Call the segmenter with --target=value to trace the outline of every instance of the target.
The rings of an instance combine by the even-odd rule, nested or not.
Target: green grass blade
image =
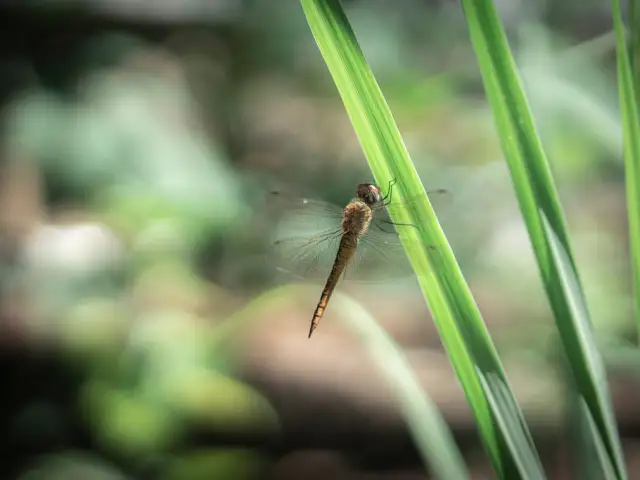
[[[338,0],[300,0],[312,32],[337,87],[376,181],[384,187],[392,177],[398,180],[396,195],[423,199],[406,207],[389,208],[391,216],[395,223],[410,223],[419,227],[402,229],[400,234],[407,253],[436,322],[437,328],[478,423],[481,436],[496,470],[501,478],[545,478],[539,459],[531,438],[478,309],[445,237],[382,94],[362,53]],[[498,379],[503,387],[502,394],[510,399],[508,403],[514,410],[509,412],[492,411],[501,408],[501,403],[489,403],[482,384],[486,375]],[[494,418],[504,418],[509,425],[505,429],[505,422],[496,422]]]
[[[589,437],[594,440],[587,445],[583,446],[582,454],[587,454],[588,458],[582,459],[584,464],[583,470],[580,472],[581,478],[587,480],[616,479],[615,470],[601,437],[598,432],[598,428],[594,420],[588,407],[584,401],[580,400],[578,403],[578,415],[581,422],[581,427],[587,432]],[[584,441],[585,434],[581,440]]]
[[[451,432],[434,403],[421,386],[403,352],[383,328],[358,304],[346,296],[338,294],[331,300],[338,300],[337,308],[345,312],[345,317],[349,319],[348,324],[359,336],[390,385],[399,403],[401,410],[424,462],[438,479],[465,479],[469,478],[462,456],[456,446]]]
[[[578,392],[588,408],[598,436],[592,439],[595,443],[604,445],[610,462],[614,467],[616,478],[623,479],[627,477],[609,394],[600,356],[591,337],[591,325],[567,236],[562,212],[547,160],[543,151],[503,29],[492,2],[487,0],[463,0],[463,6],[473,44],[482,74],[486,92],[491,105],[519,204],[530,236],[544,284]]]
[[[402,350],[375,320],[362,306],[345,295],[336,292],[331,300],[336,310],[345,311],[343,318],[348,319],[347,324],[360,338],[374,362],[384,376],[398,402],[401,412],[406,420],[419,452],[425,464],[436,477],[443,480],[463,480],[469,478],[463,458],[456,445],[452,434],[434,402],[422,388]],[[280,309],[282,300],[300,297],[292,286],[285,286],[266,292],[216,328],[212,346],[215,351],[230,349],[229,355],[233,355],[233,343],[231,339],[258,319],[263,318],[269,309]]]
[[[629,27],[630,33],[629,52],[628,56],[630,64],[630,68],[633,73],[633,81],[635,86],[636,100],[636,105],[638,105],[638,98],[640,87],[640,6],[638,0],[628,0],[628,14],[630,29]],[[614,22],[617,22],[616,18],[621,19],[621,15],[619,15],[619,1],[617,11],[614,11]],[[622,25],[621,20],[619,25]]]
[[[513,452],[518,455],[517,463],[520,467],[519,469],[523,478],[532,478],[525,472],[535,472],[539,467],[535,462],[537,459],[527,454],[518,446],[527,444],[529,440],[526,436],[527,427],[524,423],[518,406],[515,402],[507,387],[497,375],[493,374],[480,375],[481,383],[486,396],[494,412],[496,421],[505,434],[505,440]]]
[[[634,281],[636,305],[636,319],[639,332],[640,332],[640,123],[638,107],[638,76],[633,67],[633,58],[627,48],[623,23],[620,8],[619,0],[612,0],[613,18],[617,42],[617,60],[619,95],[622,115],[623,133],[623,149],[625,162],[626,178],[627,205],[629,221],[631,253]],[[631,31],[631,47],[637,41],[638,27]],[[633,18],[635,0],[630,1],[630,17]],[[638,51],[633,47],[631,51]]]
[[[599,353],[596,348],[596,344],[586,306],[578,279],[570,261],[568,253],[553,230],[545,215],[541,212],[543,227],[549,239],[550,249],[552,260],[558,268],[557,274],[559,281],[557,286],[568,300],[569,313],[575,321],[576,333],[575,342],[583,355],[585,365],[592,375],[595,382],[599,389],[606,391],[607,387],[606,373]],[[604,472],[615,472],[616,460],[616,456],[607,451],[606,438],[614,438],[622,464],[622,476],[608,476],[604,478],[626,478],[626,472],[620,449],[615,420],[608,395],[602,399],[601,411],[605,418],[606,434],[603,435],[594,415],[594,409],[588,403],[584,395],[580,394],[579,402],[584,417],[587,421],[595,449],[598,453],[600,465]],[[603,450],[607,453],[606,457],[602,454]]]

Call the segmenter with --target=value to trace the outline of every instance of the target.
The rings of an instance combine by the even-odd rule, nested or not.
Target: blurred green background
[[[0,369],[3,391],[0,413],[3,449],[0,478],[317,479],[418,479],[426,475],[390,391],[338,308],[329,308],[312,340],[305,337],[321,284],[303,288],[278,270],[268,243],[275,224],[264,194],[273,188],[344,205],[371,176],[348,119],[298,3],[228,0],[167,2],[49,1],[2,8],[0,79],[2,126],[0,136]],[[572,432],[567,430],[566,387],[561,379],[556,332],[498,143],[459,3],[445,0],[354,1],[343,3],[427,189],[447,188],[449,199],[435,209],[490,329],[551,478],[568,478]],[[497,2],[557,181],[593,319],[609,371],[613,398],[631,478],[640,478],[639,358],[627,345],[634,334],[614,42],[608,1]],[[476,436],[475,425],[416,284],[387,279],[371,283],[346,282],[337,288],[362,303],[402,346],[421,381],[453,430],[475,478],[494,478]],[[293,285],[274,301],[254,302],[260,294],[287,281]]]

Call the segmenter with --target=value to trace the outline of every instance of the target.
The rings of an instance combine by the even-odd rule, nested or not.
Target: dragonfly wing
[[[343,210],[339,207],[326,202],[302,198],[298,198],[288,203],[277,223],[270,240],[273,257],[272,263],[278,270],[302,279],[323,280],[327,278],[336,257],[342,232],[341,227],[341,221]]]
[[[413,276],[413,272],[398,233],[404,230],[418,228],[414,224],[394,224],[389,215],[388,209],[401,208],[408,208],[419,202],[423,201],[423,195],[401,198],[394,194],[388,207],[382,206],[374,211],[374,217],[367,233],[361,237],[357,252],[345,273],[344,278],[347,281],[374,283],[384,282],[393,279],[400,279]],[[449,190],[443,189],[437,189],[426,192],[433,207],[439,210],[444,210],[446,206],[451,204],[453,196]]]
[[[342,233],[340,225],[344,209],[330,203],[317,200],[287,196],[275,191],[271,199],[282,205],[278,208],[284,212],[278,223],[270,242],[273,248],[273,260],[277,269],[302,279],[323,280],[327,278],[337,254]],[[412,275],[412,270],[396,230],[417,227],[410,225],[403,226],[392,224],[385,206],[374,212],[374,218],[367,233],[361,237],[356,253],[347,266],[343,276],[343,280],[370,283],[384,282],[392,279],[405,278]],[[441,205],[449,201],[450,193],[446,190],[441,189],[428,192],[429,198],[434,202]],[[389,207],[409,206],[415,202],[422,201],[422,196],[418,196],[402,199],[394,194]]]
[[[398,234],[394,230],[394,226],[374,221],[371,225],[369,231],[360,238],[357,250],[344,275],[344,280],[365,283],[383,283],[393,279],[407,278],[413,275],[411,267]],[[411,227],[396,227],[400,228],[413,228]]]
[[[391,210],[404,207],[408,209],[413,207],[415,204],[420,203],[424,200],[424,196],[421,194],[402,198],[394,193],[393,193],[388,206],[381,206],[377,208],[375,213],[378,218],[384,218],[388,221],[388,210]],[[445,209],[453,203],[453,195],[448,189],[436,189],[427,191],[429,201],[438,214],[439,215],[443,213]]]

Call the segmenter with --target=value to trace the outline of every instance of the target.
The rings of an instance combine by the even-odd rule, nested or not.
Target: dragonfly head
[[[373,184],[359,184],[357,188],[357,197],[365,203],[371,206],[376,204],[382,201],[382,196],[379,187]]]

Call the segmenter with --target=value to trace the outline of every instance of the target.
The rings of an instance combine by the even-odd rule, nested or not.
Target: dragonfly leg
[[[382,226],[377,223],[375,223],[375,226],[381,231],[388,234],[392,234],[394,232],[390,231],[386,230],[387,229],[382,228]]]
[[[382,198],[382,202],[383,206],[387,206],[391,203],[391,199],[393,188],[397,182],[397,179],[393,178],[389,183],[387,190],[387,195]]]
[[[381,223],[384,223],[396,226],[409,226],[415,228],[417,228],[417,226],[413,224],[407,223],[398,223],[386,220],[380,220]]]
[[[380,223],[385,223],[389,225],[392,225],[396,227],[409,227],[418,228],[417,226],[412,223],[399,223],[393,222],[390,220],[380,220]],[[384,232],[385,231],[379,224],[375,224],[379,226],[377,227]]]

